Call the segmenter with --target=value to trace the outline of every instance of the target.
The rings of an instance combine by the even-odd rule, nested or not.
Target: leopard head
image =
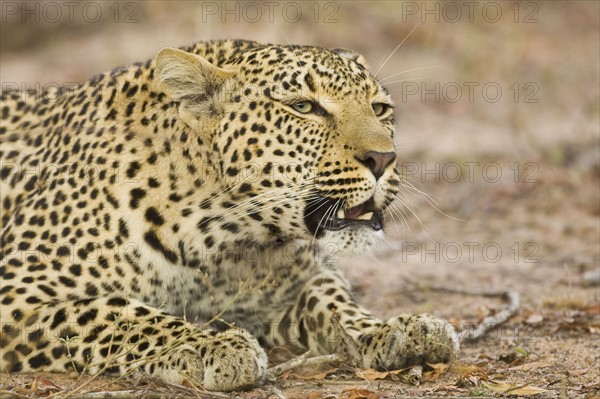
[[[269,240],[256,226],[271,226],[270,235],[292,239],[311,240],[320,245],[334,246],[341,253],[362,253],[383,238],[384,210],[395,199],[400,182],[393,139],[394,131],[393,107],[389,94],[365,66],[363,57],[350,50],[342,49],[326,50],[318,47],[264,45],[251,47],[232,56],[225,62],[209,62],[208,57],[177,49],[163,49],[155,60],[161,88],[175,101],[179,102],[179,116],[204,142],[218,176],[217,182],[240,218],[256,222],[253,229],[246,229],[254,240]]]

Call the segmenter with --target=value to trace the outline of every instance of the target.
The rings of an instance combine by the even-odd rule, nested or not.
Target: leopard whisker
[[[392,85],[393,84],[405,82],[410,81],[421,81],[426,80],[431,78],[431,76],[424,76],[420,77],[410,78],[396,80],[388,82],[382,83],[386,86]]]
[[[403,207],[404,210],[409,212],[413,216],[414,216],[418,223],[421,228],[425,233],[430,240],[434,241],[427,230],[425,225],[417,214],[415,210],[415,206],[409,199],[403,190],[396,195],[397,201],[399,201]]]
[[[411,72],[420,70],[425,69],[439,68],[439,66],[422,66],[424,67],[419,67],[413,68],[396,73],[388,76],[379,80],[382,84],[386,85],[385,81],[393,77],[394,77]]]
[[[318,233],[322,223],[328,219],[334,207],[339,203],[340,199],[339,199],[332,205],[330,205],[319,221],[311,242],[312,245],[316,241],[316,237]]]
[[[401,207],[398,209],[395,208],[393,202],[386,210],[390,216],[398,234],[401,234],[400,227],[399,229],[399,224],[403,226],[408,227]]]
[[[466,220],[449,215],[440,209],[437,201],[430,195],[417,188],[408,181],[405,181],[401,188],[406,192],[404,189],[418,195],[422,198],[435,210],[442,215],[449,218],[453,220],[464,222]]]
[[[392,57],[396,52],[405,42],[412,34],[421,24],[421,23],[416,24],[412,29],[406,36],[394,49],[385,59],[385,60],[379,67],[374,74],[376,78],[378,74],[385,65]]]

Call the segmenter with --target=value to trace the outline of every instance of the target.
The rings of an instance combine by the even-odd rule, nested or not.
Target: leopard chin
[[[336,257],[352,257],[366,254],[379,245],[385,238],[384,230],[373,230],[370,226],[357,224],[349,226],[341,230],[324,230],[322,236],[317,240],[320,246],[329,256],[330,261]]]

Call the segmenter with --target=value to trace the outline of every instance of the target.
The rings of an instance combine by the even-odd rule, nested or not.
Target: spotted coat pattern
[[[261,382],[268,362],[263,346],[283,345],[325,354],[344,350],[333,316],[360,347],[363,368],[394,369],[411,364],[448,361],[457,349],[455,333],[447,323],[427,315],[406,315],[382,321],[354,302],[348,284],[335,266],[339,253],[362,253],[383,239],[383,231],[358,222],[339,229],[320,228],[335,212],[351,212],[368,202],[373,211],[383,212],[398,192],[400,177],[393,163],[383,165],[376,173],[368,152],[393,154],[394,112],[387,92],[367,70],[361,57],[349,50],[327,50],[315,47],[268,45],[247,41],[212,41],[177,49],[163,49],[154,59],[101,74],[75,88],[55,88],[42,92],[2,92],[0,138],[1,207],[0,300],[1,306],[0,367],[3,372],[75,371],[108,374],[144,373],[177,383],[186,379],[212,390],[234,390]],[[315,228],[308,228],[307,209],[312,208],[320,217]],[[212,320],[210,329],[197,320]]]

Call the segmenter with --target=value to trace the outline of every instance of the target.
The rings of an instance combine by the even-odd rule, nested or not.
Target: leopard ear
[[[344,48],[334,48],[330,50],[330,51],[350,60],[355,62],[365,68],[368,68],[368,66],[365,59],[362,55],[358,53],[353,50]]]
[[[236,74],[236,70],[230,70],[217,67],[198,55],[173,48],[165,48],[160,51],[155,58],[156,74],[158,88],[166,93],[170,99],[181,103],[180,112],[186,119],[190,117],[197,120],[201,114],[208,112],[213,116],[221,109],[219,105],[222,101],[221,96],[228,85],[233,83],[233,78]]]

